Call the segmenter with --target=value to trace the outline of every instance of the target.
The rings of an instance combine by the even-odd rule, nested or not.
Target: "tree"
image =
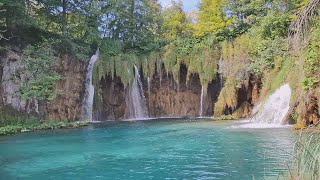
[[[113,0],[104,4],[106,5],[102,8],[104,12],[102,13],[103,21],[101,28],[104,36],[110,38],[123,42],[124,50],[147,50],[151,48],[149,47],[154,41],[156,31],[155,28],[157,28],[159,22],[157,20],[158,11],[160,10],[159,5],[155,0],[151,1],[147,0],[127,0],[117,1]]]
[[[194,35],[197,37],[203,37],[210,34],[216,34],[224,30],[227,26],[231,24],[231,20],[228,16],[227,18],[225,10],[226,1],[222,0],[201,0],[199,8],[198,17],[196,22],[194,26],[194,31],[195,29]]]
[[[60,79],[60,75],[55,71],[54,62],[55,64],[55,58],[53,54],[53,49],[49,40],[34,46],[29,45],[26,49],[24,49],[22,58],[23,68],[19,69],[25,74],[25,77],[19,76],[23,78],[23,83],[20,89],[20,96],[25,99],[29,99],[36,98],[39,100],[51,100],[57,95],[54,89],[54,85],[56,81]]]
[[[182,8],[183,6],[182,1],[171,1],[172,5],[168,8],[166,8],[163,12],[163,26],[164,36],[165,36],[167,40],[172,41],[178,38],[183,36],[187,34],[188,28],[188,21],[186,13],[184,12]]]
[[[5,31],[6,33],[6,18],[2,18],[1,20],[0,18],[0,29],[1,27],[0,32],[0,40],[5,39],[6,39],[4,36]],[[3,3],[0,3],[0,13],[2,13],[6,12],[6,10],[1,8],[3,7]]]

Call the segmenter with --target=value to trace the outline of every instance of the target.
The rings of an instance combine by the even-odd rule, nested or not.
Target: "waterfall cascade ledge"
[[[82,105],[82,119],[85,120],[93,121],[92,112],[93,107],[94,91],[94,87],[92,83],[92,75],[95,62],[98,60],[99,56],[99,48],[94,55],[91,58],[88,65],[87,70],[85,82],[85,94]]]
[[[240,127],[245,128],[277,128],[288,127],[288,125],[284,124],[284,119],[288,112],[290,107],[291,90],[289,84],[284,84],[279,88],[271,95],[269,97],[265,102],[264,104],[260,104],[256,107],[254,108],[254,112],[253,117],[250,121],[250,123],[245,124],[240,126]]]

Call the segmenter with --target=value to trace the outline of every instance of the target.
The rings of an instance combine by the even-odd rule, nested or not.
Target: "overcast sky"
[[[184,10],[186,11],[195,10],[197,9],[197,6],[199,2],[199,0],[182,0],[184,6]],[[160,0],[160,4],[161,3],[163,7],[165,7],[169,5],[170,5],[171,1],[172,0]]]

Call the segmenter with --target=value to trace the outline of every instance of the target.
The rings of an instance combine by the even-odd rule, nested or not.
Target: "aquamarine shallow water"
[[[174,120],[162,119],[162,120],[127,122],[109,122],[78,129],[46,131],[27,133],[4,137],[0,137],[0,179],[30,179],[34,180],[51,179],[134,179],[138,180],[149,179],[252,179],[253,175],[256,179],[267,178],[276,178],[279,172],[285,171],[285,164],[289,159],[289,154],[294,140],[289,130],[284,128],[272,129],[248,129],[238,128],[234,121],[218,122],[198,119],[190,120]]]

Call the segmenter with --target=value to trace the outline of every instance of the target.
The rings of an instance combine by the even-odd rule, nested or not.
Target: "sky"
[[[197,6],[199,2],[199,0],[182,0],[184,6],[184,10],[187,11],[193,10],[197,10]],[[169,5],[170,5],[170,4],[172,0],[160,0],[160,4],[161,3],[163,7],[165,7]]]

